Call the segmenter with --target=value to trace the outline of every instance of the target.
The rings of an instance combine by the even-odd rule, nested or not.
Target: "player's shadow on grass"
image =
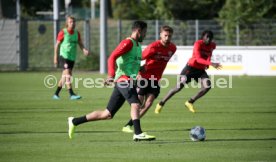
[[[276,139],[276,138],[238,138],[234,139],[207,139],[204,141],[198,143],[213,142],[238,142],[255,141],[275,141]],[[169,144],[179,144],[184,143],[182,144],[189,143],[194,143],[194,141],[189,140],[191,139],[179,140],[158,140],[158,137],[156,141],[149,141],[150,144],[158,144],[162,145]]]
[[[225,142],[238,141],[242,142],[243,141],[275,141],[276,139],[276,137],[271,137],[273,138],[238,138],[220,139],[205,139],[207,140],[203,142]],[[207,133],[209,131],[232,131],[234,130],[239,131],[243,131],[266,130],[276,130],[276,128],[230,128],[228,129],[206,129]],[[154,143],[159,144],[166,144],[188,142],[194,142],[192,141],[188,139],[189,140],[178,141],[164,140],[160,140],[154,141]],[[166,130],[150,131],[151,132],[157,132],[164,133],[169,132],[181,132],[185,131],[189,132],[191,130],[189,129],[174,129],[170,130]]]
[[[247,141],[272,141],[276,140],[276,138],[237,138],[235,139],[208,139],[204,142],[220,142],[225,141],[223,142],[232,141],[240,141],[238,142]]]
[[[224,128],[222,129],[219,128],[215,129],[206,129],[206,131],[230,131],[236,130],[237,131],[246,131],[250,130],[248,131],[253,130],[251,131],[256,130],[276,130],[276,128]],[[186,131],[190,131],[190,129],[171,129],[169,130],[151,130],[148,132],[179,132]]]
[[[69,132],[65,131],[51,131],[45,132],[29,131],[9,131],[5,132],[0,132],[0,134],[4,134],[2,135],[9,134],[66,134]],[[75,133],[79,133],[82,134],[80,133],[86,134],[84,133],[99,134],[107,133],[105,134],[116,133],[122,133],[119,131],[110,131],[106,130],[108,131],[78,131]]]
[[[276,113],[276,111],[259,111],[245,112],[241,112],[235,111],[237,112],[230,112],[232,111],[228,112],[225,111],[221,112],[202,112],[199,111],[195,113],[200,113],[204,114],[202,113],[211,114],[224,114],[227,113],[227,114],[231,113],[229,114],[234,113],[232,114],[239,113],[252,114],[253,113],[254,114],[255,113],[260,114],[265,113],[263,114],[270,113],[268,114],[275,113]]]
[[[251,139],[247,138],[249,139],[243,138],[239,138],[235,139],[205,139],[207,140],[201,142],[205,143],[206,142],[237,142],[254,141],[275,141],[276,139],[276,138],[253,138]],[[158,140],[158,139],[155,141],[150,141],[151,144],[177,144],[184,143],[182,144],[189,143],[194,143],[194,141],[189,140],[191,139],[179,140]]]

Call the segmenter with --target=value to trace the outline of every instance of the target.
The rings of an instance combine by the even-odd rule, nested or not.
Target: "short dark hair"
[[[214,37],[214,35],[212,31],[210,30],[205,30],[202,32],[201,39],[203,39],[203,38],[206,34],[210,37],[209,38],[213,39]]]
[[[141,21],[137,20],[139,21],[134,21],[132,25],[132,31],[138,29],[144,30],[142,29],[147,28],[147,23],[143,21]]]
[[[160,32],[164,31],[168,31],[169,33],[173,33],[173,28],[172,28],[169,26],[165,25],[160,28]]]

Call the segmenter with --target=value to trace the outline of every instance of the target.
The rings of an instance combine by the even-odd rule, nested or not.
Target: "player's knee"
[[[137,109],[137,110],[141,108],[140,104],[138,103],[132,103],[131,106],[132,108]]]
[[[207,78],[206,78],[201,81],[201,85],[202,85],[204,89],[211,89],[211,81]]]
[[[71,81],[71,75],[69,73],[65,72],[62,74],[62,79],[66,81],[66,83],[70,83]]]
[[[211,88],[211,81],[209,79],[206,81],[206,86],[204,87],[208,90],[212,89]]]

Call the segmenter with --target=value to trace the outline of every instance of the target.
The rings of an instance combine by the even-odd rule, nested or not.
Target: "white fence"
[[[240,75],[263,76],[276,76],[276,46],[246,46],[242,47],[240,46],[236,47],[228,46],[218,46],[213,52],[212,61],[216,62],[220,62],[223,66],[223,70],[217,70],[211,67],[207,71],[208,74],[213,75]],[[171,59],[166,68],[163,74],[180,74],[181,70],[186,64],[189,58],[191,57],[193,48],[192,46],[178,46],[175,55]]]

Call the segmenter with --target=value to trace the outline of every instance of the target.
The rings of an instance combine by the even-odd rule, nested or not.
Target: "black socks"
[[[75,126],[79,125],[80,124],[84,123],[88,121],[86,117],[86,115],[81,117],[76,118],[75,117],[72,121]]]
[[[195,101],[194,99],[190,98],[188,101],[188,102],[193,104]]]
[[[55,94],[55,95],[59,96],[59,92],[61,91],[62,87],[57,87]]]
[[[140,124],[140,120],[138,119],[136,119],[132,121],[134,126],[134,133],[137,135],[141,134],[142,132]]]
[[[75,94],[72,89],[71,87],[70,89],[68,89],[70,96],[75,95]]]
[[[132,126],[133,126],[133,122],[131,118],[125,126],[129,126],[127,125]]]

